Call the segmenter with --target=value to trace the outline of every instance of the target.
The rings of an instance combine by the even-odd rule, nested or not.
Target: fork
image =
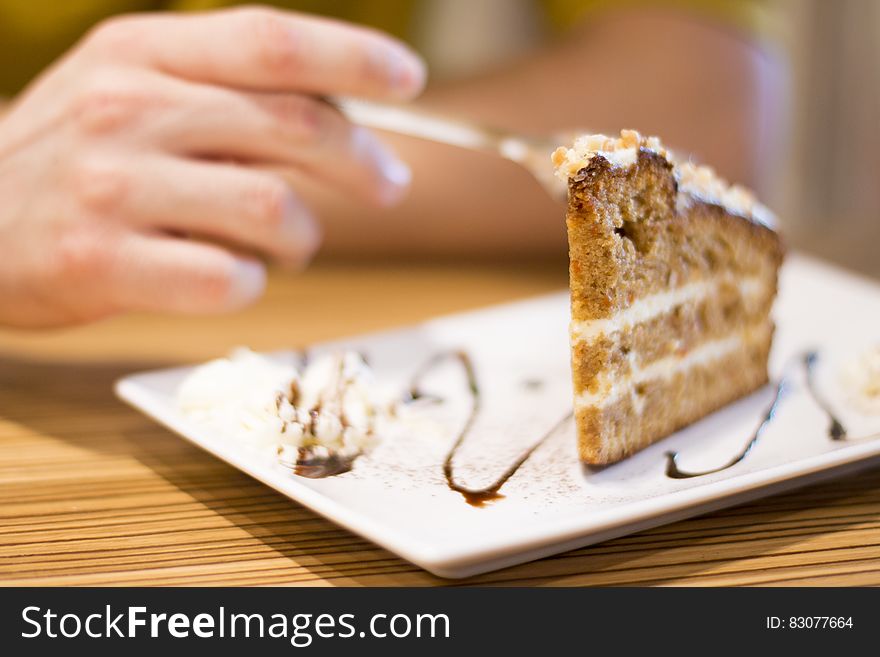
[[[526,169],[553,199],[565,200],[566,187],[553,173],[550,156],[560,142],[551,138],[536,138],[478,125],[471,122],[448,118],[420,111],[356,99],[338,98],[333,101],[335,106],[352,122],[366,127],[379,129],[471,150],[493,154],[516,163]]]

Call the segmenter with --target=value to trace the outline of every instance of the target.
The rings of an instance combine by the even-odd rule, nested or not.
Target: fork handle
[[[357,99],[339,98],[333,100],[334,105],[351,121],[360,125],[473,150],[499,153],[501,139],[491,131],[465,122],[438,117],[427,113],[389,105],[385,105]]]
[[[567,194],[566,187],[556,179],[550,166],[550,155],[553,147],[549,141],[537,140],[484,127],[464,121],[449,119],[401,107],[370,102],[357,99],[343,98],[332,101],[347,118],[356,124],[459,147],[469,150],[490,153],[518,164],[529,172],[553,199],[565,200]]]

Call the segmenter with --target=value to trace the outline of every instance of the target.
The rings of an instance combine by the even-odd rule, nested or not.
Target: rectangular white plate
[[[461,372],[451,365],[438,371],[429,384],[448,402],[411,408],[400,434],[389,437],[345,474],[321,479],[297,478],[265,455],[218,438],[179,412],[173,396],[189,367],[134,374],[117,382],[118,396],[180,435],[294,500],[433,573],[445,577],[463,577],[519,563],[688,517],[880,462],[880,440],[869,437],[880,430],[880,416],[855,411],[840,373],[841,366],[872,345],[880,344],[880,286],[824,264],[795,255],[784,266],[775,314],[777,329],[770,369],[775,378],[788,371],[791,382],[773,421],[744,461],[722,472],[689,479],[671,479],[665,475],[665,452],[678,449],[682,469],[710,469],[726,462],[745,445],[765,414],[773,394],[770,386],[677,433],[621,463],[595,472],[582,468],[576,459],[574,429],[570,422],[548,439],[501,490],[504,497],[477,509],[446,487],[441,464],[468,411]],[[458,482],[474,487],[490,482],[572,407],[568,357],[568,294],[558,294],[434,320],[419,326],[314,346],[316,352],[352,347],[366,354],[380,382],[403,389],[416,369],[435,352],[464,348],[474,360],[484,406],[455,463]],[[828,438],[828,419],[807,393],[802,368],[791,365],[793,356],[815,346],[821,353],[816,382],[842,420],[851,428],[852,440],[833,441]]]

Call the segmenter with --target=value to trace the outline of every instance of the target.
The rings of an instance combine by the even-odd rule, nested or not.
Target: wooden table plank
[[[208,359],[243,343],[258,349],[282,348],[415,322],[439,314],[469,309],[564,288],[567,274],[559,264],[327,264],[298,277],[274,273],[266,299],[251,310],[229,318],[179,318],[131,316],[64,331],[35,333],[0,331],[0,584],[47,585],[460,585],[464,584],[507,585],[880,585],[880,469],[633,535],[463,581],[446,581],[432,576],[319,517],[174,436],[114,399],[112,381],[134,370]]]

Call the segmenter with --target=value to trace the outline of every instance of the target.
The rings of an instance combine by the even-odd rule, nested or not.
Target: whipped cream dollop
[[[228,357],[211,361],[195,369],[182,383],[177,392],[177,402],[180,409],[195,421],[209,426],[222,437],[240,442],[257,449],[273,449],[283,462],[295,463],[304,453],[310,458],[333,456],[353,456],[370,448],[377,436],[379,425],[388,415],[390,399],[376,384],[372,372],[360,354],[350,351],[322,355],[303,367],[294,362],[271,359],[247,349],[238,349]]]
[[[658,137],[641,135],[638,131],[623,129],[618,138],[599,134],[577,136],[571,147],[558,147],[552,155],[556,176],[566,182],[577,175],[595,156],[601,156],[614,167],[626,168],[634,165],[641,150],[646,150],[660,155],[672,165],[679,192],[677,203],[680,208],[686,208],[694,199],[722,207],[732,214],[738,215],[771,228],[776,225],[776,218],[769,209],[759,203],[751,191],[740,185],[731,184],[722,178],[710,167],[679,158],[675,153],[663,145]]]

